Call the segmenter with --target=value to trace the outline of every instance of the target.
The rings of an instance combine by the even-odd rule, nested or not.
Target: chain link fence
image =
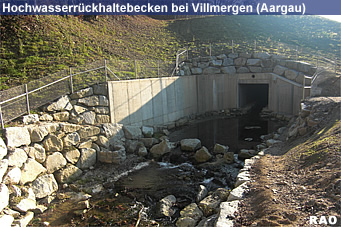
[[[279,42],[268,41],[264,42],[250,41],[240,41],[236,42],[232,40],[224,43],[191,43],[187,46],[179,50],[176,55],[176,61],[144,60],[103,60],[84,65],[71,68],[49,75],[41,79],[32,81],[27,84],[18,86],[4,91],[0,91],[0,117],[2,128],[4,128],[4,124],[30,112],[31,109],[36,109],[64,95],[70,94],[78,90],[85,88],[94,84],[103,83],[107,81],[152,78],[172,76],[176,74],[178,66],[183,62],[189,59],[202,56],[214,56],[222,54],[237,53],[244,53],[267,52],[270,54],[280,55],[292,60],[303,61],[315,65],[318,69],[325,70],[334,71],[337,77],[340,75],[340,56],[333,59],[329,59],[323,56],[317,51],[307,50],[301,47],[286,44]]]

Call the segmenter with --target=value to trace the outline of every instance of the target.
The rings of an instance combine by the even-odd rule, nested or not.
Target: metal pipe
[[[104,61],[105,75],[105,82],[107,82],[108,81],[107,76],[107,71],[106,62],[106,58]]]
[[[2,113],[1,104],[0,106],[0,114],[1,126],[3,130],[4,128],[4,123]]]
[[[74,91],[73,90],[73,85],[72,72],[71,67],[69,68],[70,76],[70,83],[71,93],[72,95]]]

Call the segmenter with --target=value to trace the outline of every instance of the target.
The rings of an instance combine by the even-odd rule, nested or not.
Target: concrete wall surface
[[[239,84],[268,84],[268,109],[281,114],[286,114],[290,115],[298,113],[302,96],[302,87],[289,81],[284,78],[273,73],[246,73],[242,74],[227,74],[199,75],[145,79],[122,81],[112,81],[108,82],[108,90],[111,122],[132,125],[148,125],[153,126],[171,123],[183,117],[193,114],[201,114],[207,112],[239,107]]]

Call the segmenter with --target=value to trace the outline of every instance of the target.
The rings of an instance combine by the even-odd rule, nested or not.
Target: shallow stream
[[[104,189],[90,200],[91,208],[85,213],[75,214],[72,208],[74,202],[67,200],[62,204],[56,204],[41,216],[41,221],[47,221],[53,226],[88,226],[104,225],[117,226],[135,226],[138,221],[140,226],[174,226],[181,210],[190,203],[195,202],[200,185],[205,185],[210,192],[220,188],[232,188],[236,177],[243,163],[235,157],[235,163],[231,164],[221,163],[217,164],[217,160],[202,164],[196,164],[193,160],[193,152],[182,152],[178,146],[160,160],[144,160],[135,171],[129,170],[116,181],[108,178],[118,178],[118,174],[114,177],[115,171],[110,172],[105,164],[96,166],[97,171],[106,166],[105,173],[107,180],[103,183]],[[235,118],[217,118],[201,121],[181,128],[171,132],[168,139],[173,142],[186,138],[198,138],[211,152],[216,143],[229,146],[229,151],[237,152],[241,149],[253,149],[261,143],[260,136],[276,130],[281,126],[281,122],[261,119],[250,116]],[[158,201],[169,195],[174,195],[178,201],[174,204],[175,214],[171,217],[161,217],[158,213]]]

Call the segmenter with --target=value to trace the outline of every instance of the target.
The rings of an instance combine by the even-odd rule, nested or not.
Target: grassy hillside
[[[332,58],[339,57],[340,51],[340,23],[331,21],[314,16],[217,16],[177,20],[158,20],[143,16],[102,16],[96,17],[52,16],[0,16],[1,42],[1,63],[0,90],[30,81],[71,66],[81,65],[101,59],[152,59],[165,60],[174,59],[175,54],[179,47],[189,45],[194,48],[202,43],[225,43],[228,48],[232,39],[237,43],[251,43],[257,39],[257,46],[263,46],[262,51],[277,51],[273,41],[279,41],[307,48],[312,51],[321,50],[322,55]]]

